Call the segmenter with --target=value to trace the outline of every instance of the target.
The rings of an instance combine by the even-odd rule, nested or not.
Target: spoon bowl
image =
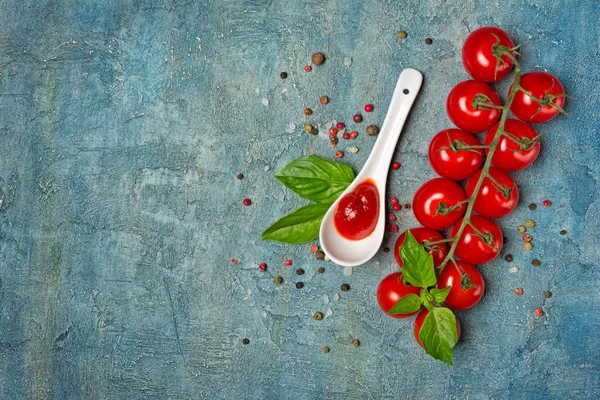
[[[386,184],[389,167],[396,145],[407,117],[422,84],[422,74],[417,70],[409,68],[402,71],[396,85],[390,105],[377,140],[365,164],[354,180],[332,205],[324,216],[320,228],[320,241],[322,249],[334,263],[344,266],[354,266],[363,264],[372,258],[378,250],[382,242],[385,228],[385,200]],[[341,199],[346,195],[354,191],[357,186],[369,179],[377,186],[379,205],[376,228],[366,237],[359,240],[349,240],[339,233],[334,222],[334,214]]]

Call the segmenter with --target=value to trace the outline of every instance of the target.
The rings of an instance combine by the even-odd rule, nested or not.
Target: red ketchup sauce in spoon
[[[379,214],[379,195],[378,190],[374,182],[370,178],[356,186],[354,190],[341,198],[335,210],[334,217],[334,224],[337,231],[340,235],[349,240],[361,240],[369,236],[375,229],[377,225]]]

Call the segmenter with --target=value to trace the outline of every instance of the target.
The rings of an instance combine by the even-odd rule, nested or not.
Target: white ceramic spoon
[[[409,112],[422,84],[422,74],[417,70],[408,68],[402,71],[396,85],[390,105],[377,140],[367,160],[362,169],[355,179],[330,208],[324,217],[320,227],[320,241],[322,249],[331,260],[337,264],[344,266],[355,266],[365,263],[375,255],[381,244],[384,235],[386,202],[385,202],[386,182],[390,164],[396,145]],[[379,213],[376,228],[369,236],[360,240],[348,240],[339,234],[334,224],[334,216],[335,210],[341,198],[352,191],[361,183],[368,179],[373,180],[378,190],[379,196]]]

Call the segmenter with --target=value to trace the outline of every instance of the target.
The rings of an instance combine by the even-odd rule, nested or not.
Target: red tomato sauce
[[[360,240],[369,236],[376,228],[379,216],[379,194],[377,188],[372,180],[366,180],[358,185],[352,192],[347,194],[341,199],[336,208],[334,216],[334,224],[339,234],[345,238],[351,240]]]

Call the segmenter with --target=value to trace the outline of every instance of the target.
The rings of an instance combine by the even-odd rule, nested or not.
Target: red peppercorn
[[[339,150],[335,152],[336,157],[338,158],[342,158],[344,155],[345,154],[341,151]]]
[[[538,308],[535,309],[535,313],[536,317],[540,317],[543,316],[544,312],[543,309],[538,307]]]
[[[394,233],[399,231],[399,226],[395,224],[393,224],[392,227],[392,232],[394,232]]]
[[[345,124],[342,122],[337,122],[336,125],[336,127],[340,130],[344,129],[345,128]]]
[[[293,261],[291,259],[287,259],[284,261],[286,266],[291,266],[293,265]]]
[[[394,170],[398,170],[400,167],[401,166],[399,162],[393,162],[392,165],[392,169]]]
[[[251,200],[249,198],[245,198],[244,200],[243,198],[243,204],[246,206],[250,206],[251,204]]]
[[[395,211],[400,211],[402,207],[400,204],[396,203],[394,205],[393,203],[392,209]]]
[[[337,135],[338,131],[338,129],[333,127],[332,127],[330,128],[329,129],[329,134],[331,137],[335,137]]]
[[[231,260],[232,264],[234,264],[234,265],[238,264],[238,260],[234,258],[232,259]]]
[[[549,200],[545,200],[541,203],[546,207],[550,207],[552,204],[553,203]]]
[[[357,131],[353,131],[351,132],[350,133],[350,138],[354,140],[355,139],[357,138],[358,134],[358,132]]]
[[[365,112],[368,112],[369,113],[373,111],[373,107],[374,108],[372,104],[366,104],[364,107]]]
[[[355,114],[353,117],[353,121],[356,123],[358,123],[362,122],[363,118],[361,114]]]
[[[390,224],[386,224],[385,226],[385,230],[387,231],[391,231],[392,229],[392,225]]]
[[[515,288],[514,291],[517,296],[521,296],[523,293],[523,289],[521,288]]]
[[[390,198],[390,203],[392,204],[396,204],[398,203],[398,199],[394,197]]]
[[[261,272],[265,272],[267,269],[267,264],[265,263],[260,263],[258,266],[258,267]]]
[[[346,133],[343,134],[343,139],[345,140],[349,140],[350,138],[350,134],[346,132]]]
[[[394,214],[390,213],[389,215],[388,213],[388,219],[390,222],[394,222],[398,219],[397,218]]]
[[[311,72],[312,68],[310,65],[305,65],[304,69],[306,73],[307,72]]]

